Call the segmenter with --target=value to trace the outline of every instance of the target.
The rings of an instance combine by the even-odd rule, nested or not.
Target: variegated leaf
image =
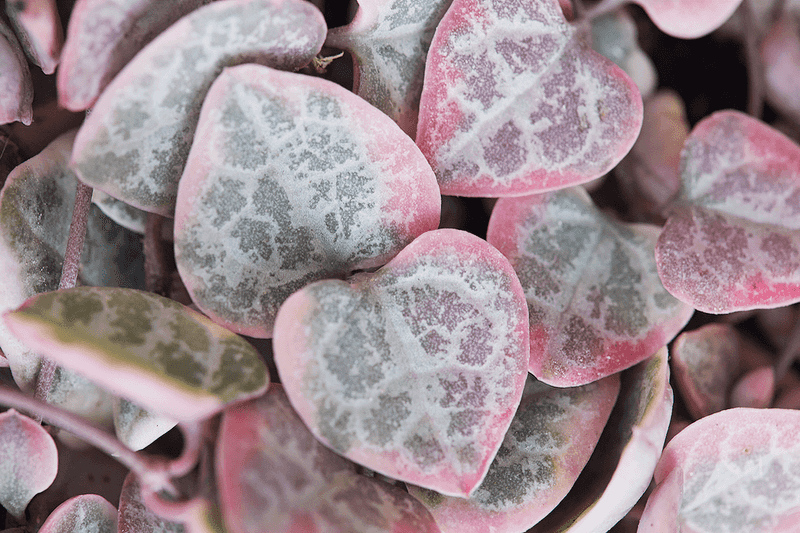
[[[58,63],[63,43],[63,31],[55,0],[15,0],[6,2],[6,13],[15,30],[26,53],[32,62],[40,67],[45,74],[53,74]]]
[[[117,533],[117,509],[102,497],[94,494],[77,496],[66,501],[53,511],[41,527],[38,533]]]
[[[0,19],[0,124],[4,124],[19,121],[26,125],[30,125],[32,121],[33,86],[27,61],[18,41],[12,30]]]
[[[658,228],[646,225],[628,225],[614,221],[596,209],[584,189],[573,188],[540,195],[500,199],[494,208],[487,232],[487,240],[509,258],[525,289],[530,317],[531,357],[529,370],[541,380],[554,386],[574,386],[587,383],[629,367],[649,357],[682,329],[693,313],[693,309],[669,295],[659,281],[653,254]]]
[[[140,450],[149,445],[177,425],[177,421],[159,414],[147,411],[128,401],[123,398],[115,398],[113,405],[113,417],[115,432],[120,441],[133,450]]]
[[[81,180],[139,208],[171,217],[174,211],[178,183],[190,148],[203,99],[213,81],[225,67],[246,62],[257,62],[288,70],[305,67],[320,49],[327,29],[321,13],[313,4],[300,0],[227,0],[203,6],[180,20],[147,45],[114,79],[103,92],[76,138],[72,163]]]
[[[557,189],[589,181],[607,172],[628,152],[638,134],[642,117],[642,101],[636,86],[621,69],[591,49],[579,30],[567,23],[556,0],[532,1],[455,0],[436,30],[427,59],[425,82],[421,99],[417,143],[435,171],[443,194],[470,196],[514,196]]]
[[[154,294],[128,289],[96,287],[81,287],[36,295],[28,300],[17,310],[4,314],[6,326],[32,349],[100,384],[108,390],[155,412],[180,421],[198,420],[212,415],[229,403],[260,395],[266,390],[269,378],[266,367],[256,351],[242,338],[215,324],[202,315],[173,301]]]
[[[525,381],[528,356],[527,311],[519,281],[505,258],[480,238],[457,230],[439,230],[423,234],[375,274],[364,274],[347,282],[334,280],[316,282],[295,293],[280,307],[273,340],[276,366],[292,404],[315,435],[335,451],[382,474],[454,496],[468,496],[483,479],[518,406]]]
[[[195,303],[215,321],[237,332],[256,337],[270,337],[279,306],[291,294],[310,282],[326,278],[341,278],[359,269],[375,268],[387,262],[417,236],[438,226],[441,202],[435,177],[416,145],[390,119],[358,97],[330,81],[253,65],[245,65],[227,69],[214,83],[203,106],[197,136],[180,183],[175,222],[176,263],[181,276]]]
[[[146,507],[142,499],[140,483],[132,471],[125,479],[119,500],[118,523],[118,533],[184,533],[186,530],[183,524],[165,520],[156,515]]]

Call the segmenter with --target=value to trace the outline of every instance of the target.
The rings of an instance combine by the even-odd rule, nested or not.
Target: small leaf
[[[184,533],[185,529],[183,524],[167,521],[159,517],[147,509],[142,499],[140,483],[132,471],[125,479],[119,500],[118,525],[118,533]]]
[[[255,350],[243,339],[178,303],[151,293],[125,289],[94,287],[80,287],[33,296],[17,311],[5,313],[4,319],[9,329],[29,347],[146,409],[180,421],[198,420],[213,415],[229,403],[262,394],[268,385],[267,369]]]
[[[0,124],[4,124],[19,121],[26,125],[30,125],[32,121],[33,86],[26,58],[13,32],[4,22],[0,19],[0,88]]]
[[[619,391],[619,377],[614,375],[584,386],[571,388],[552,388],[529,375],[520,405],[502,444],[484,480],[468,499],[448,497],[412,485],[408,487],[410,493],[426,505],[444,533],[524,532],[553,510],[570,489],[591,455],[612,410]]]
[[[226,69],[211,88],[203,106],[197,136],[180,183],[175,222],[176,261],[181,277],[198,307],[222,325],[240,333],[258,337],[271,337],[276,313],[285,299],[304,285],[323,278],[342,278],[357,269],[370,269],[384,264],[417,236],[438,226],[441,201],[434,175],[418,148],[390,119],[359,98],[330,81],[253,65],[245,65]]]
[[[0,414],[0,503],[9,513],[20,521],[24,519],[25,510],[32,498],[51,485],[56,476],[58,468],[58,453],[53,439],[38,423],[14,410],[14,408]]]
[[[655,25],[664,32],[671,36],[683,39],[692,39],[704,36],[721,26],[734,12],[743,0],[632,0],[643,7]]]
[[[403,490],[382,481],[356,474],[356,465],[326,448],[316,440],[293,410],[281,386],[273,385],[264,397],[229,408],[223,415],[218,444],[216,465],[222,507],[226,525],[230,533],[261,533],[268,528],[271,533],[321,531],[350,531],[362,533],[399,532],[439,533],[434,520],[423,506]]]
[[[256,62],[283,69],[291,70],[303,67],[319,52],[327,29],[321,13],[313,4],[300,0],[226,0],[201,7],[177,22],[151,42],[120,72],[103,92],[81,128],[75,142],[72,164],[81,180],[133,206],[169,217],[173,216],[177,188],[191,145],[203,98],[214,80],[225,67],[246,62]]]
[[[131,449],[137,451],[146,447],[177,425],[177,421],[161,415],[147,411],[128,401],[123,398],[115,398],[113,406],[113,418],[115,431],[118,439]]]
[[[732,326],[725,324],[709,324],[695,330],[683,333],[677,337],[673,345],[672,356],[672,367],[675,373],[675,381],[690,413],[694,419],[699,419],[729,407],[728,402],[728,393],[734,378],[739,374],[740,360],[739,334]]]
[[[720,111],[698,123],[686,141],[681,162],[682,189],[672,215],[667,222],[655,248],[659,275],[666,289],[676,297],[702,311],[716,314],[748,309],[777,307],[800,301],[800,150],[800,146],[762,122],[736,111]]]
[[[539,379],[554,386],[574,386],[584,384],[627,368],[649,357],[681,330],[693,313],[692,309],[669,295],[659,281],[653,254],[658,229],[654,226],[621,224],[611,219],[595,208],[586,192],[578,187],[545,194],[518,198],[502,198],[496,203],[487,232],[487,240],[508,258],[518,275],[526,293],[530,316],[531,355],[529,371]]]
[[[140,234],[144,234],[146,225],[147,212],[136,208],[118,200],[98,189],[94,189],[92,197],[93,204],[100,208],[101,211],[115,222],[129,230]]]
[[[101,92],[113,78],[143,47],[180,18],[212,0],[171,0],[167,2],[159,0],[77,0],[70,14],[67,34],[57,75],[58,98],[61,106],[72,111],[82,111],[91,107]]]
[[[774,369],[770,366],[764,366],[755,369],[741,376],[731,389],[730,400],[730,407],[768,408],[772,403],[776,386]]]
[[[672,439],[666,447],[655,471],[656,489],[650,497],[641,520],[640,533],[681,530],[699,533],[726,531],[757,531],[761,533],[788,532],[796,528],[800,514],[800,442],[797,438],[800,427],[800,412],[794,410],[737,408],[715,413],[692,424]],[[673,522],[679,528],[666,530],[659,525]]]
[[[354,68],[353,91],[392,118],[412,139],[416,133],[420,97],[422,90],[426,56],[435,30],[453,0],[361,0],[355,17],[349,25],[329,30],[325,45],[346,50],[353,56]]]
[[[454,496],[467,496],[483,479],[518,406],[525,381],[528,357],[527,312],[521,287],[507,260],[484,241],[458,230],[438,230],[423,234],[374,274],[365,274],[349,281],[327,280],[310,284],[287,299],[277,315],[274,341],[275,363],[293,406],[318,439],[339,453],[379,473]]]
[[[63,43],[63,32],[55,0],[18,0],[6,2],[6,12],[14,28],[27,55],[33,63],[39,66],[45,74],[53,74],[58,63]]]
[[[425,82],[421,98],[417,143],[435,171],[443,194],[470,196],[514,196],[562,188],[592,180],[607,172],[629,151],[640,129],[643,103],[635,85],[621,69],[591,49],[579,31],[567,23],[556,1],[531,1],[455,0],[436,30],[427,59]]]
[[[105,499],[93,493],[74,497],[66,501],[53,511],[39,530],[39,533],[117,533],[117,509]]]

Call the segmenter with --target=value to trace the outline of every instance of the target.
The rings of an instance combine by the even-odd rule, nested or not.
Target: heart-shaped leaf
[[[355,17],[349,25],[331,29],[328,33],[326,45],[346,50],[353,56],[354,64],[353,91],[392,118],[412,139],[416,133],[420,97],[422,90],[426,56],[435,30],[453,0],[361,0]]]
[[[128,289],[96,287],[78,287],[34,296],[16,311],[6,313],[4,317],[8,328],[28,346],[60,364],[82,374],[111,391],[157,413],[182,421],[198,420],[215,414],[228,403],[260,395],[266,390],[269,378],[266,367],[256,351],[242,338],[215,324],[200,314],[173,301],[154,294]]]
[[[503,442],[484,480],[468,499],[448,497],[409,485],[409,492],[425,504],[444,533],[523,532],[538,522],[552,510],[570,489],[591,455],[612,410],[619,391],[619,376],[613,375],[585,386],[570,388],[552,388],[529,375],[521,402]]]
[[[13,516],[19,520],[23,520],[26,508],[33,497],[51,485],[56,477],[58,466],[58,453],[52,437],[35,421],[11,409],[0,414],[0,504]]]
[[[656,246],[656,259],[661,280],[670,293],[699,310],[710,313],[722,313],[762,307],[780,307],[800,300],[800,146],[760,121],[736,111],[720,111],[698,123],[686,141],[681,162],[682,189],[672,215],[667,222]]]
[[[42,0],[28,1],[6,1],[6,12],[27,55],[33,63],[39,66],[45,74],[53,74],[58,63],[63,43],[63,32],[55,0]]]
[[[673,345],[672,356],[672,364],[678,389],[686,404],[688,410],[695,419],[699,419],[728,407],[728,395],[733,381],[739,372],[739,335],[735,328],[727,324],[716,323],[707,325],[692,331],[683,333],[677,337]]]
[[[587,383],[629,367],[649,357],[681,330],[693,313],[692,309],[669,295],[659,281],[653,256],[658,230],[655,226],[622,224],[614,221],[595,208],[587,193],[580,187],[540,195],[500,199],[495,206],[487,232],[487,240],[507,257],[516,271],[525,290],[529,309],[531,346],[530,372],[546,383],[557,386],[573,386]]]
[[[102,497],[94,494],[85,494],[67,500],[52,512],[39,530],[40,533],[117,533],[117,523],[118,513],[116,508]]]
[[[123,398],[115,398],[113,406],[113,420],[117,438],[132,450],[141,450],[169,431],[177,425],[177,421],[159,414],[147,411],[128,401]]]
[[[293,292],[312,281],[332,277],[341,278],[357,269],[375,268],[385,263],[419,235],[438,226],[441,202],[434,174],[414,143],[389,118],[347,90],[327,80],[283,72],[254,64],[226,69],[211,88],[204,103],[194,144],[179,188],[175,224],[176,260],[181,277],[198,307],[221,324],[237,332],[256,337],[271,337],[276,313],[282,302]]]
[[[592,180],[610,170],[631,148],[641,125],[642,103],[636,86],[621,69],[591,49],[577,29],[567,23],[556,1],[494,0],[455,0],[437,29],[428,54],[424,87],[421,99],[417,143],[435,171],[443,194],[470,196],[513,196],[562,188]]]
[[[655,471],[656,489],[650,497],[640,523],[639,533],[689,531],[700,533],[726,531],[757,531],[763,533],[783,533],[796,529],[800,515],[800,443],[797,437],[800,427],[800,412],[795,410],[738,408],[715,413],[692,424],[672,439],[666,447]],[[678,529],[666,529],[663,524],[675,523]]]
[[[481,482],[510,424],[523,392],[528,358],[527,311],[519,281],[505,258],[480,238],[457,230],[439,230],[423,234],[375,274],[365,274],[348,282],[333,280],[316,282],[295,293],[281,307],[276,322],[274,344],[276,365],[290,400],[302,419],[322,442],[347,457],[385,475],[453,496],[467,496]]]
[[[77,0],[70,14],[66,41],[64,45],[57,75],[58,98],[60,106],[73,111],[81,111],[92,107],[98,96],[118,72],[148,43],[181,17],[213,0],[171,0],[167,2],[159,0]]]
[[[647,490],[662,450],[672,414],[673,394],[669,384],[668,352],[663,346],[653,357],[622,373],[622,386],[618,400],[593,455],[570,492],[554,511],[528,533],[591,533],[608,531],[628,513]]]
[[[683,39],[693,39],[706,35],[721,26],[734,12],[743,0],[632,0],[643,8],[656,26],[663,31],[671,36]]]
[[[246,62],[257,62],[278,68],[290,70],[305,66],[319,52],[327,29],[321,13],[313,4],[300,0],[228,0],[203,6],[178,21],[151,42],[120,72],[103,92],[76,138],[72,162],[81,180],[139,208],[171,217],[174,211],[177,187],[191,144],[203,99],[208,89],[224,67]]]
[[[232,407],[224,412],[217,449],[216,467],[225,522],[229,533],[261,533],[268,528],[271,533],[319,531],[356,531],[360,533],[375,533],[394,531],[438,533],[439,529],[426,509],[406,492],[385,482],[356,473],[356,465],[326,448],[314,438],[292,408],[281,386],[273,385],[267,394],[258,399]]]
[[[26,58],[13,32],[4,22],[0,19],[0,88],[0,124],[4,124],[19,121],[26,125],[30,125],[32,121],[33,86]]]
[[[185,529],[183,524],[165,520],[152,513],[143,503],[139,480],[132,471],[125,479],[119,499],[118,524],[118,533],[184,533]]]

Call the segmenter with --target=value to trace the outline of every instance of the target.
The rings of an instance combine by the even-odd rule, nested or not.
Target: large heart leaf
[[[523,532],[538,522],[552,510],[570,489],[591,455],[612,410],[619,391],[619,376],[613,375],[591,384],[572,388],[553,388],[529,376],[519,408],[500,448],[484,480],[468,499],[448,497],[409,485],[409,492],[420,499],[430,510],[437,523],[444,533]]]
[[[245,340],[217,325],[198,313],[171,300],[149,293],[127,289],[92,287],[81,287],[33,296],[19,310],[5,313],[5,321],[10,330],[28,346],[60,364],[84,375],[107,389],[148,409],[180,421],[202,419],[219,411],[228,403],[260,395],[265,391],[269,380],[266,367],[256,351]]]
[[[117,533],[117,509],[110,503],[100,496],[93,494],[85,494],[70,499],[66,501],[53,511],[38,531],[41,533]]]
[[[639,528],[639,533],[685,531],[700,533],[724,531],[756,531],[764,533],[788,532],[796,529],[800,516],[800,441],[796,438],[800,428],[800,412],[795,410],[738,408],[722,411],[699,420],[682,431],[667,445],[655,471],[657,487],[648,500]],[[666,528],[671,523],[678,527]]]
[[[358,269],[374,268],[385,263],[418,235],[438,227],[440,199],[435,177],[415,144],[390,119],[353,94],[332,82],[254,65],[244,65],[226,70],[214,83],[203,106],[196,138],[179,189],[175,223],[176,263],[195,304],[217,322],[245,335],[270,337],[278,308],[290,294],[312,281],[332,277],[340,278]]]
[[[653,357],[622,373],[622,386],[618,400],[593,455],[570,492],[554,511],[528,533],[591,533],[608,531],[626,515],[647,490],[662,450],[672,414],[673,394],[669,384],[668,352],[663,346]]]
[[[670,293],[699,310],[710,313],[722,313],[762,307],[778,307],[800,300],[800,146],[762,122],[736,111],[720,111],[708,117],[696,125],[686,142],[682,155],[682,189],[672,215],[668,220],[656,246],[656,259],[661,280]]]
[[[12,1],[6,2],[5,10],[24,48],[27,55],[33,63],[39,66],[45,74],[53,74],[58,63],[63,43],[63,32],[55,0],[39,0],[35,1]]]
[[[454,496],[467,496],[481,482],[510,424],[523,392],[528,358],[527,311],[519,281],[505,258],[481,239],[457,230],[439,230],[423,234],[375,274],[365,274],[348,282],[333,280],[315,282],[292,295],[279,310],[273,341],[276,365],[292,404],[313,433],[327,445],[347,457],[385,475]]]
[[[203,99],[208,89],[224,67],[247,62],[257,62],[288,70],[305,67],[320,49],[327,29],[321,13],[313,4],[299,0],[228,0],[207,5],[181,19],[147,45],[114,79],[104,91],[78,134],[73,154],[73,165],[82,180],[136,207],[172,217],[178,183],[188,155]]]
[[[421,99],[417,142],[436,173],[443,194],[470,196],[514,196],[561,188],[591,180],[607,172],[627,153],[639,132],[643,106],[636,86],[621,69],[591,49],[577,30],[567,23],[556,1],[529,1],[455,0],[438,27],[428,55],[425,82]]]
[[[70,14],[69,24],[57,76],[58,97],[60,106],[73,111],[80,111],[90,108],[102,91],[119,71],[147,44],[181,17],[212,0],[172,0],[168,2],[157,0],[77,0]]]
[[[422,90],[426,56],[435,30],[453,0],[361,0],[355,17],[349,25],[331,29],[328,33],[325,45],[345,49],[354,57],[354,74],[353,91],[395,120],[406,133],[412,137],[416,134],[420,95]]]
[[[35,421],[10,409],[0,415],[0,504],[13,516],[23,521],[26,507],[33,497],[50,486],[56,477],[58,466],[58,453],[52,437]]]
[[[654,226],[621,224],[609,218],[596,209],[583,189],[574,188],[535,196],[499,199],[494,209],[487,232],[487,240],[508,257],[525,289],[529,309],[531,346],[530,371],[541,380],[556,386],[573,386],[587,383],[629,367],[649,357],[681,330],[693,313],[692,309],[669,295],[659,281],[652,253],[659,230]]]
[[[694,39],[710,33],[722,25],[734,12],[743,0],[632,0],[642,6],[656,26],[669,35],[684,39]]]
[[[438,533],[439,529],[426,509],[406,492],[385,482],[357,474],[355,464],[329,450],[316,440],[293,410],[281,386],[276,385],[262,398],[232,407],[224,413],[217,448],[216,464],[222,508],[229,533],[261,533],[267,529],[271,532],[348,531],[367,533],[398,531]]]
[[[29,125],[32,121],[33,86],[26,58],[13,32],[4,22],[0,19],[0,89],[0,125],[20,120],[23,124]]]

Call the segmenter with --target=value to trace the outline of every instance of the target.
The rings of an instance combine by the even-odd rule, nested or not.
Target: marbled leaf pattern
[[[57,507],[50,515],[38,531],[41,533],[117,533],[117,509],[110,503],[99,495],[91,494],[86,494],[71,498]]]

